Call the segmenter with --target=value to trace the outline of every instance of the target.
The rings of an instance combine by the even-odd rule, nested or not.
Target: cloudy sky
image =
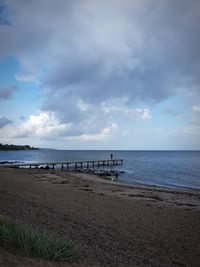
[[[44,147],[66,149],[200,149],[200,0],[76,0],[0,0],[0,143],[28,144],[39,147]]]

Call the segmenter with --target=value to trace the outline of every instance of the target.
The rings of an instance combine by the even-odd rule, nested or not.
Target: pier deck
[[[8,167],[19,168],[42,168],[51,169],[49,168],[55,169],[55,166],[57,166],[61,168],[62,170],[64,169],[68,170],[69,168],[76,169],[80,169],[85,168],[90,169],[88,168],[93,167],[97,166],[97,167],[101,166],[118,165],[122,165],[123,163],[123,159],[106,159],[104,160],[84,160],[70,161],[54,162],[26,163],[9,164],[5,165]]]

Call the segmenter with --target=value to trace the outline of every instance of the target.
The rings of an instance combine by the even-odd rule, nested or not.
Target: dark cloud
[[[200,24],[200,3],[198,0],[186,1],[174,0],[176,1],[169,0],[161,3],[157,5],[157,11],[154,16],[151,15],[145,19],[147,23],[150,27],[149,35],[154,36],[154,38],[160,41],[162,51],[162,55],[164,59],[165,68],[169,70],[170,68],[175,71],[180,75],[188,77],[199,85],[200,70],[199,65],[199,57],[200,35],[199,22]]]
[[[0,129],[7,125],[12,123],[13,122],[5,117],[0,117]]]
[[[0,25],[11,25],[9,19],[8,15],[8,11],[7,6],[4,0],[0,0]]]
[[[142,101],[152,101],[159,102],[177,93],[177,88],[187,88],[194,83],[199,90],[200,65],[199,57],[200,37],[200,31],[198,26],[200,21],[200,1],[169,1],[162,3],[159,1],[151,1],[148,5],[141,1],[136,3],[131,10],[119,11],[119,20],[126,21],[126,26],[122,25],[123,32],[129,31],[124,36],[121,31],[116,29],[115,23],[108,19],[106,27],[112,27],[117,33],[115,37],[120,39],[114,42],[103,28],[102,35],[103,42],[99,45],[94,46],[96,40],[90,38],[89,43],[87,39],[79,40],[83,46],[75,44],[74,35],[69,30],[68,37],[74,45],[73,49],[70,47],[71,54],[64,58],[47,73],[44,84],[54,92],[61,90],[91,101],[99,102],[111,98],[119,98],[124,95],[128,96],[132,100],[136,99]],[[97,17],[103,18],[99,22],[105,23],[103,13],[104,10],[98,9],[97,13]],[[88,47],[89,52],[85,58],[83,56],[85,52],[85,46]],[[114,7],[110,6],[110,15],[113,9],[119,8],[118,4]],[[141,39],[139,45],[134,43],[136,38]],[[123,6],[130,4],[130,1],[126,1]],[[91,13],[91,19],[96,14]],[[95,27],[91,26],[92,29],[98,31]],[[126,45],[126,51],[122,46]],[[94,38],[99,38],[95,34]]]
[[[0,100],[6,100],[10,98],[11,98],[13,93],[18,90],[18,87],[17,87],[13,85],[9,86],[1,87],[0,90]]]

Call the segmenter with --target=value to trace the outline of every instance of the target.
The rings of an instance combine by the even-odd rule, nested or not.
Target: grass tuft
[[[50,238],[45,234],[38,233],[37,231],[12,223],[5,219],[0,218],[0,247],[10,250],[19,251],[24,255],[30,257],[37,257],[49,260],[58,261],[66,261],[71,262],[78,258],[78,254],[68,242],[63,240],[56,241]]]

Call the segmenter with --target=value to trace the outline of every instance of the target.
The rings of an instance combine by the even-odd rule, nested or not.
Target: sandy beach
[[[80,259],[72,265],[53,263],[35,259],[29,259],[0,250],[0,266],[164,266],[200,266],[200,191],[196,190],[176,189],[168,189],[159,187],[127,185],[108,181],[93,175],[49,170],[31,169],[15,169],[0,167],[0,216],[8,217],[14,221],[31,226],[31,227],[48,233],[56,238],[63,238],[72,242],[80,254]]]

